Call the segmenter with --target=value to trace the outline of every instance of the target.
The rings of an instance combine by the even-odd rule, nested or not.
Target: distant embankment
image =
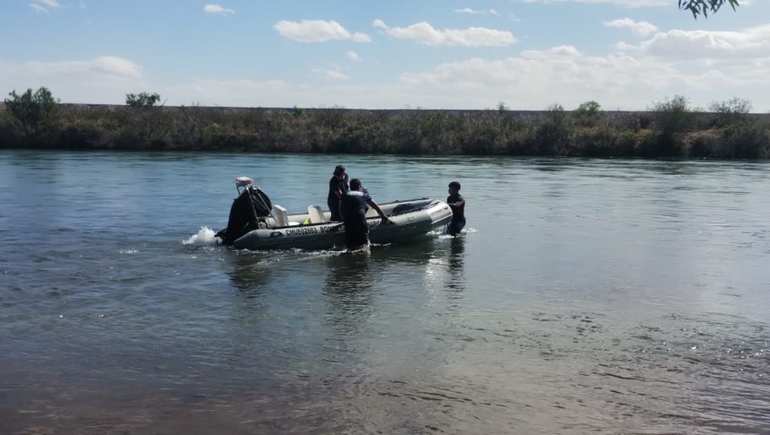
[[[566,111],[557,106],[545,111],[515,111],[502,106],[492,110],[387,110],[271,108],[173,107],[151,107],[63,104],[49,113],[24,120],[0,103],[0,148],[247,151],[253,152],[443,154],[550,156],[733,158],[770,158],[770,114],[748,114],[744,107],[731,106],[728,101],[711,113],[693,112],[683,99],[657,103],[653,111],[643,112],[602,111],[596,103],[585,105],[574,111]]]

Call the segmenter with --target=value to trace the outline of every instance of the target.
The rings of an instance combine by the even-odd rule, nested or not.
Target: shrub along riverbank
[[[751,106],[748,101],[737,99],[712,104],[707,112],[693,110],[685,97],[678,96],[656,103],[646,112],[603,112],[598,103],[588,101],[575,110],[567,111],[557,104],[542,112],[515,112],[501,104],[495,109],[480,111],[399,110],[393,111],[350,110],[341,108],[319,109],[236,109],[193,106],[163,107],[157,94],[128,95],[126,106],[94,106],[60,105],[45,88],[19,95],[13,92],[0,109],[0,148],[243,151],[260,152],[442,154],[550,156],[736,158],[770,158],[770,116],[749,114]]]

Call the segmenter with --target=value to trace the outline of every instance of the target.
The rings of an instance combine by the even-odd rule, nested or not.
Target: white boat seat
[[[273,215],[277,227],[284,227],[289,226],[288,214],[286,209],[279,205],[273,205]]]
[[[318,224],[326,222],[324,214],[322,210],[319,206],[310,205],[308,208],[309,219],[311,224]]]

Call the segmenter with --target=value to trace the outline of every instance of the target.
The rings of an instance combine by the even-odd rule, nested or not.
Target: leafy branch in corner
[[[720,10],[720,8],[726,4],[729,4],[734,11],[739,5],[739,0],[679,0],[679,8],[682,10],[688,10],[692,13],[694,18],[697,20],[698,16],[702,15],[707,18],[709,13],[713,14]]]

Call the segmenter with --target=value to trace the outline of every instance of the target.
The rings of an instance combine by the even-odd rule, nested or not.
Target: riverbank
[[[143,107],[88,105],[61,105],[54,119],[29,132],[5,106],[0,106],[0,148],[123,150],[182,150],[315,153],[417,154],[424,155],[494,155],[539,156],[731,158],[770,159],[770,116],[744,113],[729,108],[717,113],[695,112],[685,106],[677,106],[674,100],[660,103],[648,112],[620,112],[602,111],[597,106],[567,112],[558,105],[541,112],[513,111],[502,105],[496,109],[475,111],[442,110],[366,110],[335,108],[323,109],[242,109],[192,106],[186,107]]]

